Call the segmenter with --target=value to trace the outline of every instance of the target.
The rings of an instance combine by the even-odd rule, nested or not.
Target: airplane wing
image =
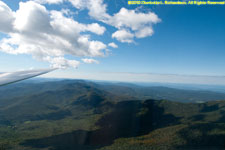
[[[54,70],[57,70],[56,69],[51,69],[53,68],[49,69],[40,69],[36,70],[20,71],[14,72],[4,73],[0,73],[0,86],[1,86],[9,84],[23,80],[35,77],[40,75],[45,74]]]

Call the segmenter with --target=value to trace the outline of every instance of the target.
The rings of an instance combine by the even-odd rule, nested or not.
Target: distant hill
[[[119,100],[126,100],[137,99],[141,100],[150,99],[162,100],[163,99],[181,102],[201,102],[217,100],[225,100],[225,93],[215,92],[211,91],[195,90],[188,90],[171,88],[159,86],[140,86],[133,84],[118,83],[94,82],[82,80],[73,80],[47,81],[45,82],[40,80],[36,81],[31,80],[31,82],[26,81],[22,83],[9,85],[4,87],[0,87],[0,99],[8,99],[21,96],[27,96],[37,94],[48,91],[61,91],[67,89],[73,90],[79,93],[83,93],[87,92],[83,89],[87,88],[97,89],[105,93],[111,94],[114,96],[120,97]],[[112,99],[115,101],[115,98]]]
[[[188,90],[171,88],[159,86],[148,87],[135,85],[136,84],[113,84],[107,83],[109,84],[101,84],[101,85],[97,87],[108,92],[115,94],[130,96],[135,97],[139,99],[153,99],[160,100],[164,99],[181,102],[200,102],[216,100],[224,100],[225,98],[225,93],[215,92],[211,91],[197,90]]]
[[[79,80],[64,80],[60,81],[21,83],[0,88],[0,149],[35,150],[39,149],[60,150],[94,150],[98,149],[105,150],[115,150],[162,149],[224,149],[225,143],[225,101],[221,101],[224,95],[220,93],[213,92],[184,90],[179,90],[171,88],[159,87],[144,87],[131,84],[101,83]],[[204,103],[194,103],[199,101],[208,101]],[[188,103],[176,102],[178,101],[190,102]],[[219,98],[217,101],[215,97]]]

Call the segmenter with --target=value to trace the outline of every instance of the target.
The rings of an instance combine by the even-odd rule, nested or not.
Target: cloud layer
[[[77,21],[65,11],[47,10],[44,4],[59,4],[68,1],[78,10],[82,10],[87,9],[90,17],[105,24],[115,27],[117,31],[113,33],[111,37],[123,43],[130,43],[134,42],[135,38],[144,38],[153,34],[153,30],[152,25],[161,22],[157,15],[152,12],[143,13],[135,10],[129,10],[125,8],[121,8],[119,12],[112,15],[107,13],[107,6],[103,0],[33,0],[35,1],[19,2],[19,10],[12,11],[4,2],[0,1],[0,14],[1,18],[0,23],[0,32],[7,34],[6,38],[1,39],[0,44],[0,51],[12,54],[28,54],[37,60],[49,62],[53,67],[61,68],[72,67],[76,67],[81,63],[77,60],[71,60],[64,57],[67,55],[78,57],[86,57],[80,60],[86,63],[100,63],[96,60],[92,59],[94,57],[101,57],[105,56],[108,50],[108,47],[117,48],[119,47],[113,42],[106,44],[101,41],[91,39],[91,34],[95,34],[97,36],[102,36],[107,29],[103,26],[95,22],[87,24],[81,23]]]

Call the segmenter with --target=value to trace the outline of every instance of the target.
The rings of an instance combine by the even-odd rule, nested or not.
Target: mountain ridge
[[[224,148],[225,138],[225,101],[221,100],[207,101],[203,103],[198,103],[191,101],[187,103],[165,100],[157,100],[150,98],[144,100],[138,98],[149,92],[158,94],[163,93],[169,97],[168,88],[163,88],[159,93],[151,91],[155,88],[144,88],[144,92],[140,92],[143,88],[132,85],[129,87],[111,84],[106,86],[93,82],[66,80],[64,81],[59,81],[25,84],[24,87],[20,84],[9,87],[5,89],[0,89],[1,94],[6,94],[0,96],[0,148],[2,144],[4,149],[33,150],[39,149],[60,150],[66,149],[71,150],[90,150],[145,149],[191,149],[196,148],[204,150],[207,146],[214,149],[220,149]],[[6,98],[12,88],[14,89],[8,99]],[[38,92],[34,90],[41,88]],[[193,92],[190,97],[194,97]],[[181,96],[178,94],[175,98]],[[205,93],[201,93],[203,97]],[[217,138],[221,140],[214,140]]]

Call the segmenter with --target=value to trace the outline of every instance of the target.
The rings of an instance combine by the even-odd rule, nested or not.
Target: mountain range
[[[27,150],[34,150],[38,149],[49,150],[90,150],[120,150],[159,149],[224,149],[225,143],[225,100],[225,94],[219,92],[194,90],[189,90],[161,87],[140,86],[134,84],[95,82],[80,80],[59,80],[60,81],[24,82],[0,88],[0,150],[10,149]]]

